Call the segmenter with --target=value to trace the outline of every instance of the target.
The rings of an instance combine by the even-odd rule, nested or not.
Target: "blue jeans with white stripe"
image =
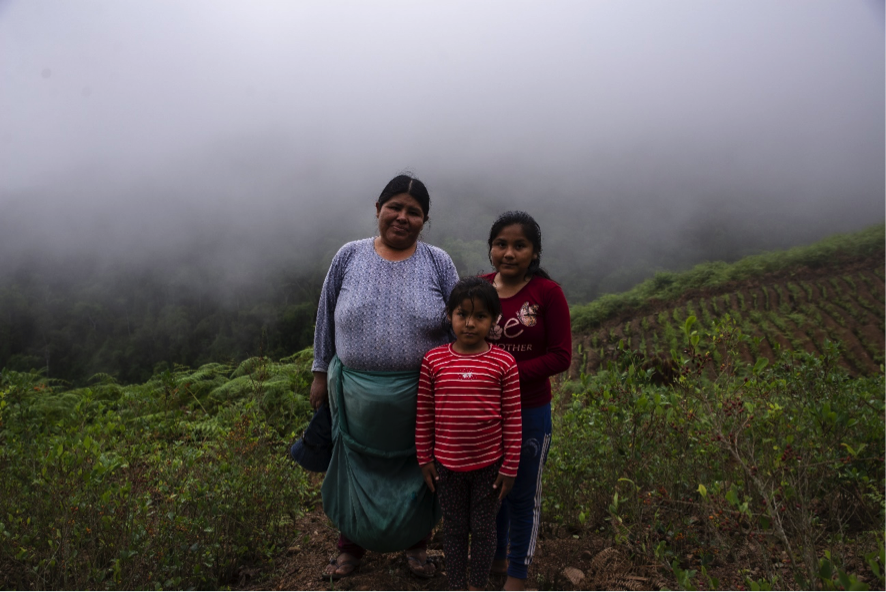
[[[509,559],[508,576],[525,580],[528,576],[528,568],[535,552],[540,522],[542,473],[550,445],[552,432],[551,405],[547,404],[543,406],[522,410],[522,440],[520,462],[514,486],[503,502],[496,519],[497,533],[497,544],[495,560]]]

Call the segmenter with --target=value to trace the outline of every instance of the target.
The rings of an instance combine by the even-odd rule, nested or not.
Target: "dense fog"
[[[12,0],[0,4],[0,265],[4,273],[41,264],[70,275],[146,268],[211,284],[213,298],[282,270],[321,271],[342,242],[374,233],[374,199],[391,176],[409,170],[428,184],[433,202],[425,240],[451,250],[462,272],[479,271],[485,263],[484,236],[495,215],[506,209],[525,208],[541,222],[545,243],[544,262],[574,303],[627,288],[657,271],[811,242],[832,233],[856,230],[884,219],[884,18],[882,2],[650,1],[551,2],[149,2]]]

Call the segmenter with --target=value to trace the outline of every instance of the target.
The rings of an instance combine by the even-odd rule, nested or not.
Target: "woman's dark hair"
[[[453,288],[447,303],[447,311],[450,317],[465,300],[470,300],[474,303],[480,302],[495,320],[501,315],[501,304],[497,292],[490,282],[478,276],[472,276],[460,280]]]
[[[380,206],[393,197],[402,194],[407,194],[414,198],[420,205],[426,218],[428,217],[430,206],[430,199],[428,191],[425,185],[418,179],[406,174],[402,174],[393,178],[385,187],[377,200],[377,204]]]
[[[532,216],[523,211],[506,211],[497,218],[491,227],[488,241],[490,264],[491,262],[491,250],[495,239],[504,228],[518,223],[521,227],[525,236],[532,244],[536,258],[531,262],[527,272],[527,276],[537,276],[547,279],[551,279],[548,273],[539,266],[542,252],[541,233],[539,225]]]

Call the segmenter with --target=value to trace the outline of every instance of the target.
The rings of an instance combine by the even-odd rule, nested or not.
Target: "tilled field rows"
[[[690,315],[697,318],[695,328],[703,337],[699,346],[708,349],[710,342],[704,338],[725,314],[731,315],[744,334],[755,338],[742,346],[741,357],[751,362],[762,356],[772,360],[777,349],[819,353],[825,340],[841,343],[841,363],[854,375],[876,373],[883,362],[886,343],[884,336],[884,303],[886,297],[882,259],[862,265],[854,265],[851,270],[834,269],[768,278],[743,286],[732,286],[726,291],[693,294],[689,299],[626,319],[606,323],[600,328],[576,337],[573,373],[596,371],[617,355],[619,341],[650,360],[668,361],[687,346],[682,326]],[[718,363],[722,353],[714,349],[711,354]]]

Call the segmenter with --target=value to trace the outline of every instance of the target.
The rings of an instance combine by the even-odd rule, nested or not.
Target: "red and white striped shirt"
[[[419,377],[416,429],[416,446],[418,462],[423,465],[436,460],[448,469],[456,471],[469,471],[484,468],[503,458],[500,474],[515,478],[519,462],[522,429],[518,370],[513,356],[495,346],[480,354],[464,355],[456,353],[449,344],[432,349],[424,357]]]

